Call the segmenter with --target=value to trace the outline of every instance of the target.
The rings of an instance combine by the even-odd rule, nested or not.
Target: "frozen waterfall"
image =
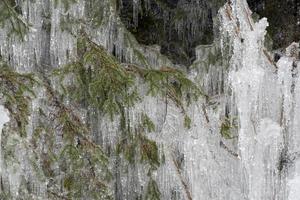
[[[132,107],[125,109],[124,113],[128,116],[126,128],[134,130],[145,112],[155,125],[155,129],[146,136],[157,144],[160,164],[156,169],[151,169],[136,158],[131,163],[126,159],[126,155],[116,153],[117,143],[124,140],[118,121],[113,121],[91,109],[74,106],[67,100],[62,103],[75,109],[76,116],[90,126],[89,133],[86,137],[102,147],[108,158],[107,168],[111,173],[111,180],[100,184],[107,185],[112,198],[118,200],[157,200],[296,200],[300,199],[300,78],[299,43],[293,43],[285,51],[277,63],[272,60],[273,54],[265,49],[264,44],[268,23],[265,17],[254,23],[246,0],[231,0],[220,9],[215,24],[215,42],[210,45],[201,45],[196,48],[196,59],[186,72],[188,78],[201,87],[206,95],[183,110],[172,101],[161,97],[147,96],[145,87],[138,81],[137,88],[144,98]],[[0,29],[0,58],[9,63],[13,70],[20,73],[30,72],[39,77],[44,77],[57,92],[60,86],[57,79],[50,76],[50,72],[76,60],[80,52],[75,34],[83,29],[95,45],[101,45],[119,61],[125,65],[140,65],[146,68],[158,69],[165,66],[176,69],[181,67],[175,65],[155,48],[139,44],[132,34],[124,27],[117,13],[114,0],[84,0],[70,1],[67,10],[63,0],[23,0],[20,5],[23,12],[19,16],[31,26],[23,41],[14,36],[8,37],[10,28],[9,24]],[[2,94],[0,89],[0,200],[13,200],[94,199],[84,190],[77,193],[71,189],[71,183],[63,177],[67,174],[67,163],[54,163],[56,158],[46,159],[52,153],[57,154],[64,144],[62,129],[52,117],[59,114],[55,112],[57,107],[67,109],[60,104],[47,84],[41,84],[32,89],[36,94],[28,107],[30,111],[25,136],[20,136],[13,120],[14,114],[6,110]],[[88,20],[94,6],[102,12],[101,22],[94,26],[95,20]],[[102,169],[91,169],[95,178],[104,174]],[[184,125],[185,114],[191,118],[190,130]],[[145,195],[149,189],[160,197]],[[52,138],[46,137],[50,126],[53,131]],[[139,6],[141,1],[134,0],[134,6]],[[74,80],[69,77],[66,84],[71,84]],[[72,191],[78,198],[68,196]],[[41,139],[34,143],[36,135]],[[178,29],[187,24],[180,23]],[[84,159],[78,155],[78,160]],[[85,185],[87,189],[93,186]]]

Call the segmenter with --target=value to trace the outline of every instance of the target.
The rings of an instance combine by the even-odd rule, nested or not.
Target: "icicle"
[[[3,125],[9,121],[9,114],[7,110],[1,105],[0,106],[0,144],[2,144],[2,139],[1,141],[2,133]],[[3,172],[2,173],[3,166],[2,162],[3,158],[2,151],[2,145],[0,145],[0,176],[1,176]]]

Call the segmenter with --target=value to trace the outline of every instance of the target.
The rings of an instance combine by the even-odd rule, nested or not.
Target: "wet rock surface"
[[[252,11],[256,13],[261,17],[266,17],[270,25],[267,30],[271,37],[273,41],[273,47],[274,49],[287,47],[290,43],[294,42],[298,42],[300,39],[300,1],[296,0],[284,0],[286,1],[278,0],[247,0],[248,4]]]
[[[148,45],[157,44],[161,46],[161,53],[167,56],[176,64],[190,65],[195,59],[195,47],[201,44],[211,44],[214,38],[213,29],[213,19],[216,15],[218,10],[223,4],[224,0],[219,1],[209,0],[211,1],[199,0],[170,0],[166,1],[156,0],[142,0],[135,4],[134,1],[128,0],[123,0],[119,2],[119,13],[122,20],[126,26],[135,36],[140,43]]]
[[[165,1],[157,0],[138,0],[135,6],[135,1],[127,0],[119,0],[119,13],[122,20],[130,32],[132,32],[140,43],[147,45],[151,45],[156,44],[161,46],[161,53],[168,56],[175,64],[190,65],[195,59],[195,46],[202,44],[210,44],[214,41],[213,24],[213,18],[216,16],[218,9],[227,1],[223,0],[219,1],[211,0],[169,0]],[[267,17],[268,21],[270,25],[267,30],[270,37],[273,41],[271,48],[277,49],[286,47],[292,42],[300,40],[300,3],[295,0],[282,1],[280,0],[248,0],[249,5],[254,14],[260,17]]]

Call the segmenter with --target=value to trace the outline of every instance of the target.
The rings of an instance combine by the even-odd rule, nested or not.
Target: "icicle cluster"
[[[90,110],[76,110],[82,119],[88,119],[91,126],[90,137],[99,144],[110,154],[109,166],[113,179],[108,185],[115,199],[125,199],[129,200],[145,198],[152,199],[210,199],[251,200],[282,199],[296,200],[299,195],[300,169],[300,137],[298,133],[300,129],[300,83],[298,73],[300,64],[297,52],[299,48],[296,43],[287,48],[286,56],[282,57],[277,64],[273,63],[263,45],[267,20],[262,18],[258,23],[253,22],[245,0],[233,0],[219,11],[218,22],[219,35],[214,44],[198,46],[196,50],[197,58],[189,70],[188,76],[204,90],[206,96],[191,104],[185,111],[191,119],[190,129],[184,126],[185,117],[183,111],[168,98],[146,96],[146,89],[140,85],[139,92],[146,97],[134,106],[123,111],[127,116],[127,128],[134,129],[141,119],[141,114],[146,113],[155,125],[155,130],[147,134],[147,138],[155,141],[158,147],[160,164],[149,176],[149,166],[144,165],[139,159],[129,163],[124,154],[115,154],[115,146],[123,140],[118,119],[112,122],[108,117],[93,113],[94,118],[87,118],[87,112],[95,112]],[[39,72],[61,67],[77,58],[77,39],[74,35],[82,27],[86,27],[86,34],[97,44],[102,45],[121,62],[157,69],[164,66],[174,67],[170,60],[160,54],[158,49],[140,45],[126,29],[117,15],[114,1],[105,0],[88,4],[83,0],[79,0],[67,9],[60,1],[45,0],[27,1],[22,2],[23,18],[29,23],[30,29],[23,42],[13,37],[7,38],[8,27],[0,30],[0,54],[18,72]],[[26,138],[21,138],[13,128],[7,128],[4,124],[14,126],[9,121],[7,111],[0,104],[0,168],[1,183],[0,192],[5,193],[12,199],[23,197],[31,199],[49,199],[49,188],[54,180],[47,178],[44,171],[39,170],[43,164],[41,156],[48,151],[47,138],[42,139],[45,144],[37,144],[39,165],[35,166],[31,161],[36,159],[36,153],[30,143],[37,125],[39,108],[48,112],[53,111],[52,103],[45,97],[47,92],[41,89],[36,91],[37,95],[32,103]],[[101,20],[94,18],[88,22],[86,16],[91,15],[91,7],[98,5],[102,10]],[[183,21],[177,24],[179,31],[190,23],[192,32],[201,25]],[[201,4],[195,4],[194,11],[189,14],[195,17],[202,17]],[[57,150],[63,146],[58,130],[54,138]],[[139,12],[140,1],[134,0],[135,12]],[[64,185],[68,188],[68,182],[61,185],[61,195],[65,194]],[[70,21],[64,23],[68,18],[78,26],[70,26]],[[58,171],[60,166],[55,166],[54,173],[63,173]]]

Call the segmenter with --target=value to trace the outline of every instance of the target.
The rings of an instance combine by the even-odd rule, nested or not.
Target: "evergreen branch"
[[[1,82],[0,89],[0,93],[2,93],[4,101],[4,105],[9,111],[13,119],[15,120],[16,124],[19,129],[21,136],[23,136],[27,133],[25,129],[28,122],[29,110],[31,98],[36,96],[33,90],[34,86],[40,84],[35,79],[32,74],[20,74],[11,70],[9,66],[4,62],[0,60],[0,78]]]
[[[54,110],[50,118],[53,122],[58,124],[61,128],[62,133],[65,140],[59,158],[56,162],[63,161],[68,162],[68,168],[71,170],[66,173],[63,186],[68,192],[68,199],[74,196],[78,197],[79,193],[84,189],[85,185],[78,181],[88,181],[91,186],[89,189],[90,195],[96,194],[99,195],[103,194],[108,200],[110,195],[106,195],[108,187],[104,180],[110,179],[110,173],[107,165],[108,165],[109,160],[100,146],[91,141],[88,136],[89,130],[79,117],[74,112],[72,109],[63,103],[58,93],[51,87],[52,83],[44,75],[42,78],[44,88],[46,89],[48,101]],[[105,171],[105,174],[96,176],[95,170],[100,168]],[[73,177],[73,176],[76,176],[76,182]]]
[[[7,36],[9,36],[12,34],[17,34],[22,40],[24,39],[24,35],[29,31],[30,27],[30,25],[21,17],[20,17],[19,13],[17,13],[16,9],[18,8],[18,4],[17,4],[13,7],[6,1],[8,0],[2,0],[3,5],[1,6],[0,7],[0,23],[3,23],[5,26],[5,23],[11,23],[7,26],[11,29]],[[1,1],[0,3],[1,5]]]
[[[29,26],[30,27],[27,23],[27,22],[24,21],[15,10],[15,9],[10,6],[7,1],[8,0],[3,0],[3,1],[6,6],[6,7],[10,12],[13,16],[15,18],[21,23],[29,30]]]
[[[65,200],[70,200],[70,199],[62,195],[60,195],[52,191],[48,190],[46,191],[57,198]]]

